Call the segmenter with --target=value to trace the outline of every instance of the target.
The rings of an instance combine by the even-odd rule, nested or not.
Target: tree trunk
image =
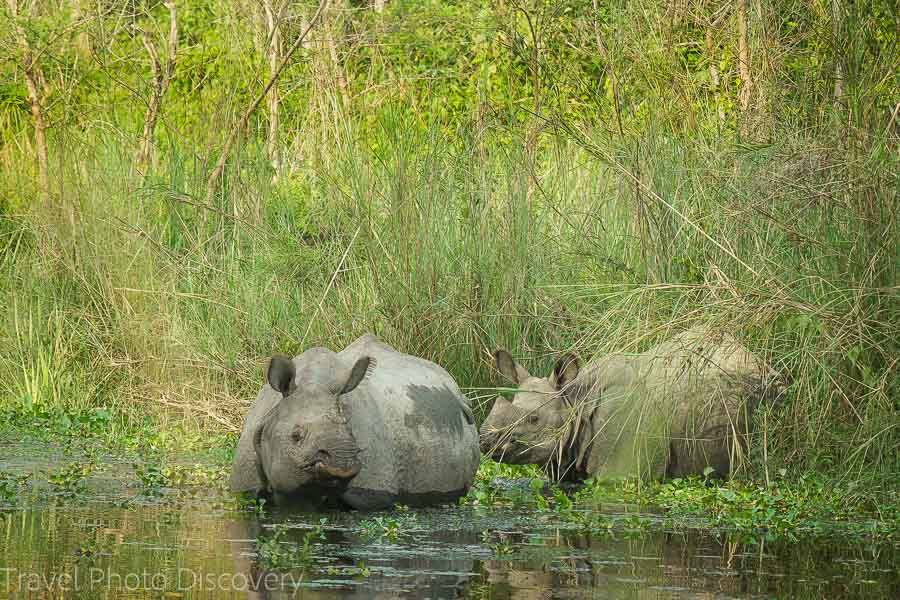
[[[592,4],[594,12],[593,27],[596,45],[599,52],[606,63],[606,65],[610,72],[610,81],[612,86],[614,111],[618,130],[620,136],[624,138],[624,133],[621,116],[619,94],[619,85],[614,65],[600,34],[598,4],[597,0],[592,0]]]
[[[35,57],[28,40],[26,32],[22,26],[20,20],[22,16],[19,11],[18,0],[6,0],[15,24],[15,32],[22,54],[22,63],[30,108],[33,120],[35,149],[37,157],[39,191],[41,202],[47,207],[50,202],[49,157],[46,136],[47,128],[43,105],[43,93],[45,86],[43,73],[40,63]]]
[[[77,55],[82,59],[87,60],[90,58],[91,50],[91,42],[88,34],[82,27],[75,35],[74,44]],[[75,22],[80,22],[84,20],[90,8],[91,0],[72,0],[72,11]]]
[[[271,0],[264,0],[263,5],[266,30],[267,48],[267,55],[270,78],[276,73],[281,56],[282,50],[281,19],[281,10],[276,10]],[[266,145],[267,154],[275,173],[274,177],[276,181],[280,174],[281,166],[279,140],[279,121],[280,95],[278,81],[276,80],[269,94],[267,105],[269,118]]]
[[[844,75],[842,51],[842,46],[844,38],[843,31],[843,19],[842,8],[840,0],[832,0],[831,4],[832,16],[832,30],[833,34],[832,49],[834,56],[834,86],[833,99],[835,107],[839,107],[842,101],[844,93]]]
[[[717,108],[717,113],[720,124],[724,124],[725,118],[724,107],[719,99],[720,87],[720,75],[717,63],[716,64],[715,46],[713,41],[712,26],[707,27],[705,34],[705,41],[709,64],[709,71],[711,86],[714,95]]]
[[[738,38],[738,50],[739,72],[741,83],[741,87],[739,95],[739,104],[743,114],[749,109],[752,90],[752,84],[750,68],[747,12],[746,8],[747,0],[737,0]]]
[[[758,40],[757,45],[758,53],[750,57],[753,62],[753,74],[752,111],[755,121],[753,127],[753,134],[761,140],[770,139],[775,130],[775,120],[772,107],[773,94],[777,93],[777,84],[774,74],[777,70],[773,66],[773,60],[777,61],[779,52],[772,52],[778,47],[779,42],[776,36],[769,37],[777,28],[774,24],[771,5],[761,0],[754,0],[754,6],[756,18],[754,28],[755,33],[754,38]]]
[[[347,77],[337,52],[337,45],[335,40],[338,36],[342,36],[343,26],[342,15],[335,11],[345,6],[343,0],[339,0],[338,4],[333,7],[325,33],[325,38],[331,62],[331,69],[337,89],[340,95],[341,105],[345,112],[349,112],[349,95]]]
[[[153,88],[145,117],[144,129],[137,157],[137,163],[143,165],[149,162],[152,154],[153,146],[153,137],[163,98],[169,86],[174,70],[177,53],[177,41],[178,33],[177,10],[174,0],[167,0],[164,5],[169,9],[170,19],[167,60],[164,66],[154,43],[147,32],[142,32],[144,45],[150,55],[154,81]]]

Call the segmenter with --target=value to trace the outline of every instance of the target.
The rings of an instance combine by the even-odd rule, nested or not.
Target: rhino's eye
[[[527,423],[531,425],[535,425],[538,424],[539,420],[539,416],[536,414],[529,414],[527,418]]]
[[[291,437],[294,442],[297,443],[301,442],[305,436],[305,432],[303,428],[299,425],[294,427],[291,433]]]

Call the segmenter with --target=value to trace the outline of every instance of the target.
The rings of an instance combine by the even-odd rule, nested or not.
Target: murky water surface
[[[0,439],[0,471],[6,476],[7,497],[0,496],[0,598],[482,598],[486,599],[637,598],[900,597],[897,545],[872,545],[862,540],[818,543],[741,544],[725,534],[652,534],[622,531],[593,537],[568,530],[551,515],[528,511],[450,507],[382,513],[282,513],[258,517],[237,508],[233,499],[218,486],[154,486],[154,471],[136,459],[100,458],[87,478],[59,475],[80,462],[80,457],[40,445]],[[33,473],[26,497],[11,498],[9,476]],[[612,514],[629,507],[611,507]]]

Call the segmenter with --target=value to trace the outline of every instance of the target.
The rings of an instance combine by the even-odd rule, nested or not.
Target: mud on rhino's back
[[[358,444],[363,467],[359,475],[351,482],[348,501],[382,504],[398,501],[410,504],[431,503],[442,498],[451,499],[465,493],[472,481],[480,459],[477,432],[471,410],[466,399],[451,376],[439,366],[424,359],[400,353],[372,336],[363,336],[339,354],[349,362],[367,354],[375,361],[363,383],[348,396],[351,428]]]

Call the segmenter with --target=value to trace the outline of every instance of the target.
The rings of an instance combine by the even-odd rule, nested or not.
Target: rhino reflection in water
[[[482,563],[490,587],[506,592],[502,597],[511,600],[549,600],[562,597],[623,598],[658,599],[672,597],[715,598],[724,593],[730,597],[747,595],[747,576],[740,557],[745,548],[739,544],[725,543],[718,536],[694,533],[684,534],[645,534],[635,539],[618,539],[614,536],[590,537],[567,532],[546,539],[545,544],[558,553],[559,559],[551,565],[537,558],[491,559]]]
[[[324,531],[328,542],[315,548],[318,553],[310,563],[295,554],[296,564],[268,565],[260,549],[272,541],[276,524],[284,537],[277,544],[285,548],[305,546],[309,529],[290,519],[282,521],[280,517],[275,521],[262,522],[255,518],[230,520],[225,523],[235,577],[225,579],[239,587],[240,597],[249,600],[335,600],[349,598],[361,600],[393,600],[400,597],[415,600],[462,597],[475,568],[475,561],[469,556],[445,556],[411,552],[406,546],[385,545],[343,527],[335,526]],[[472,542],[465,533],[441,532],[440,537],[450,545]],[[361,562],[372,568],[364,577],[354,574]],[[366,560],[361,560],[359,553],[361,548],[375,551]]]
[[[518,387],[512,402],[498,396],[481,430],[482,450],[500,462],[546,465],[557,478],[575,480],[596,476],[679,477],[713,471],[720,476],[729,476],[746,454],[747,435],[756,405],[781,389],[774,372],[731,336],[714,333],[704,328],[693,328],[639,355],[608,355],[580,368],[578,360],[570,355],[559,360],[549,378],[533,377],[503,349],[495,354],[498,370]]]
[[[397,502],[414,506],[454,500],[467,492],[479,463],[478,434],[469,404],[450,375],[433,362],[398,352],[372,335],[365,335],[339,353],[323,348],[311,348],[293,359],[274,357],[269,366],[266,384],[248,413],[237,449],[230,484],[232,491],[271,495],[276,501],[335,502],[357,509],[383,508]]]

